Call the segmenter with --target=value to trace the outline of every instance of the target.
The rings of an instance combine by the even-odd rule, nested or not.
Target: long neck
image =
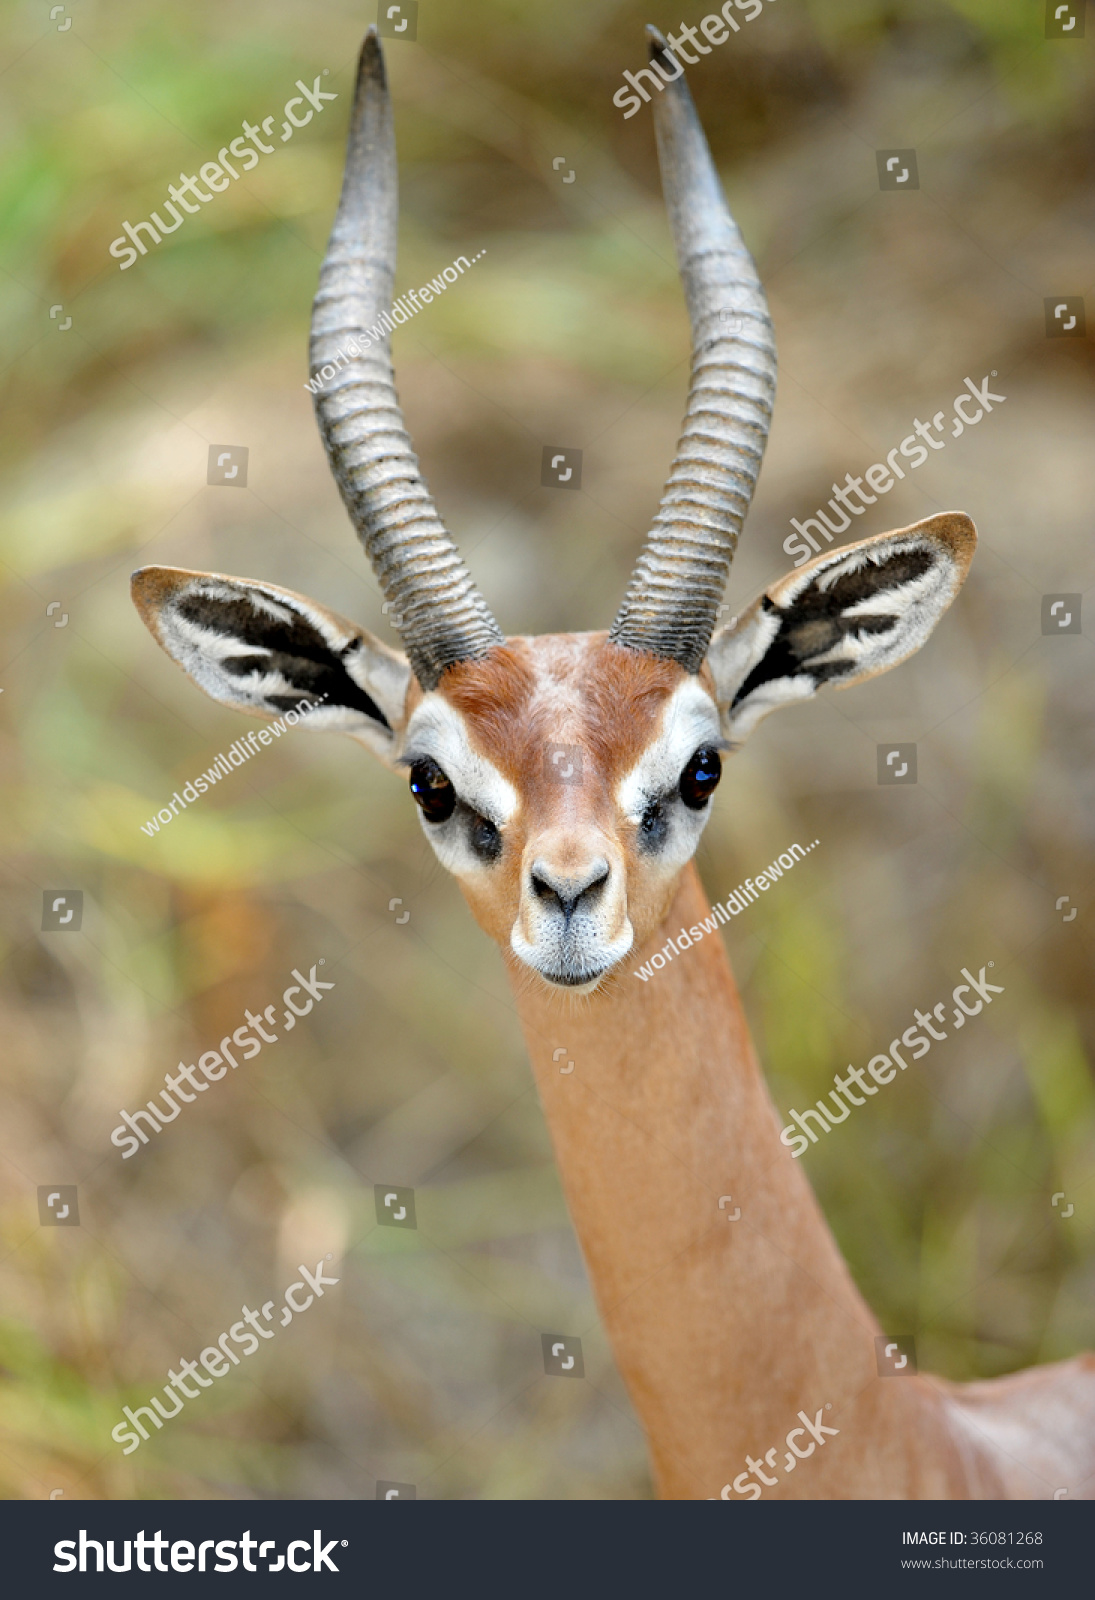
[[[878,1325],[855,1288],[802,1168],[779,1139],[779,1122],[761,1077],[721,938],[710,933],[643,981],[631,975],[646,952],[637,955],[605,993],[575,1003],[522,983],[514,987],[571,1214],[615,1356],[648,1439],[660,1494],[670,1498],[714,1498],[755,1460],[775,1485],[762,1488],[766,1497],[956,1497],[967,1493],[943,1423],[941,1392],[918,1378],[879,1379],[874,1351]],[[709,913],[695,870],[689,866],[653,950]],[[837,1431],[799,1459],[784,1444],[801,1411]],[[795,1440],[803,1451],[813,1442],[808,1432]]]

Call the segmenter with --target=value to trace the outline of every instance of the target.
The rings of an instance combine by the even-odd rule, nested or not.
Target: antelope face
[[[308,701],[307,727],[348,732],[406,778],[427,837],[442,864],[456,876],[478,920],[513,960],[560,989],[592,990],[663,922],[683,866],[695,851],[727,753],[776,707],[812,697],[826,683],[846,688],[898,663],[923,644],[965,578],[976,539],[970,518],[954,512],[823,553],[774,583],[729,626],[715,633],[715,619],[760,466],[774,399],[775,351],[767,305],[751,259],[725,204],[682,74],[653,103],[661,166],[693,330],[692,382],[683,433],[661,507],[609,633],[504,639],[433,506],[402,423],[380,314],[391,306],[395,260],[396,172],[390,106],[376,31],[370,29],[361,55],[343,190],[313,310],[311,368],[338,368],[316,392],[316,410],[333,475],[398,622],[406,652],[400,655],[326,607],[268,583],[165,568],[143,568],[133,579],[134,601],[157,640],[215,700],[269,717]],[[653,58],[664,47],[651,29]]]
[[[631,652],[596,634],[512,640],[483,660],[464,663],[445,674],[436,692],[424,696],[409,716],[402,754],[426,834],[443,865],[456,875],[478,921],[505,950],[552,985],[592,988],[663,918],[681,868],[695,850],[719,778],[722,735],[713,695],[679,665]]]

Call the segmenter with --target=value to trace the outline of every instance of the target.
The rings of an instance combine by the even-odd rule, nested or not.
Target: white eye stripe
[[[427,694],[412,715],[406,732],[402,760],[432,759],[440,766],[452,783],[460,800],[499,827],[504,826],[518,810],[518,793],[500,771],[471,747],[464,718],[437,694]]]
[[[651,802],[677,786],[681,772],[697,748],[705,744],[718,744],[721,738],[717,709],[710,694],[693,678],[680,685],[668,701],[663,713],[660,733],[618,785],[616,795],[618,805],[630,820],[638,822]]]

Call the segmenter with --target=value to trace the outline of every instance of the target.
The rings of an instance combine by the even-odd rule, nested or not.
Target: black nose
[[[562,912],[565,923],[569,923],[576,909],[582,904],[588,911],[596,901],[609,877],[609,866],[602,858],[592,863],[584,876],[572,877],[555,872],[543,861],[533,863],[530,876],[530,888],[539,900],[554,902]]]

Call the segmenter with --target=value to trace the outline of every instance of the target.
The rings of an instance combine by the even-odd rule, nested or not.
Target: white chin
[[[594,949],[574,953],[568,962],[566,948],[552,947],[555,941],[548,942],[548,948],[530,943],[516,925],[511,935],[511,950],[522,965],[534,972],[551,988],[570,993],[587,994],[594,991],[606,975],[624,959],[633,945],[634,937],[630,922],[626,922],[617,938],[609,942],[599,942]]]

